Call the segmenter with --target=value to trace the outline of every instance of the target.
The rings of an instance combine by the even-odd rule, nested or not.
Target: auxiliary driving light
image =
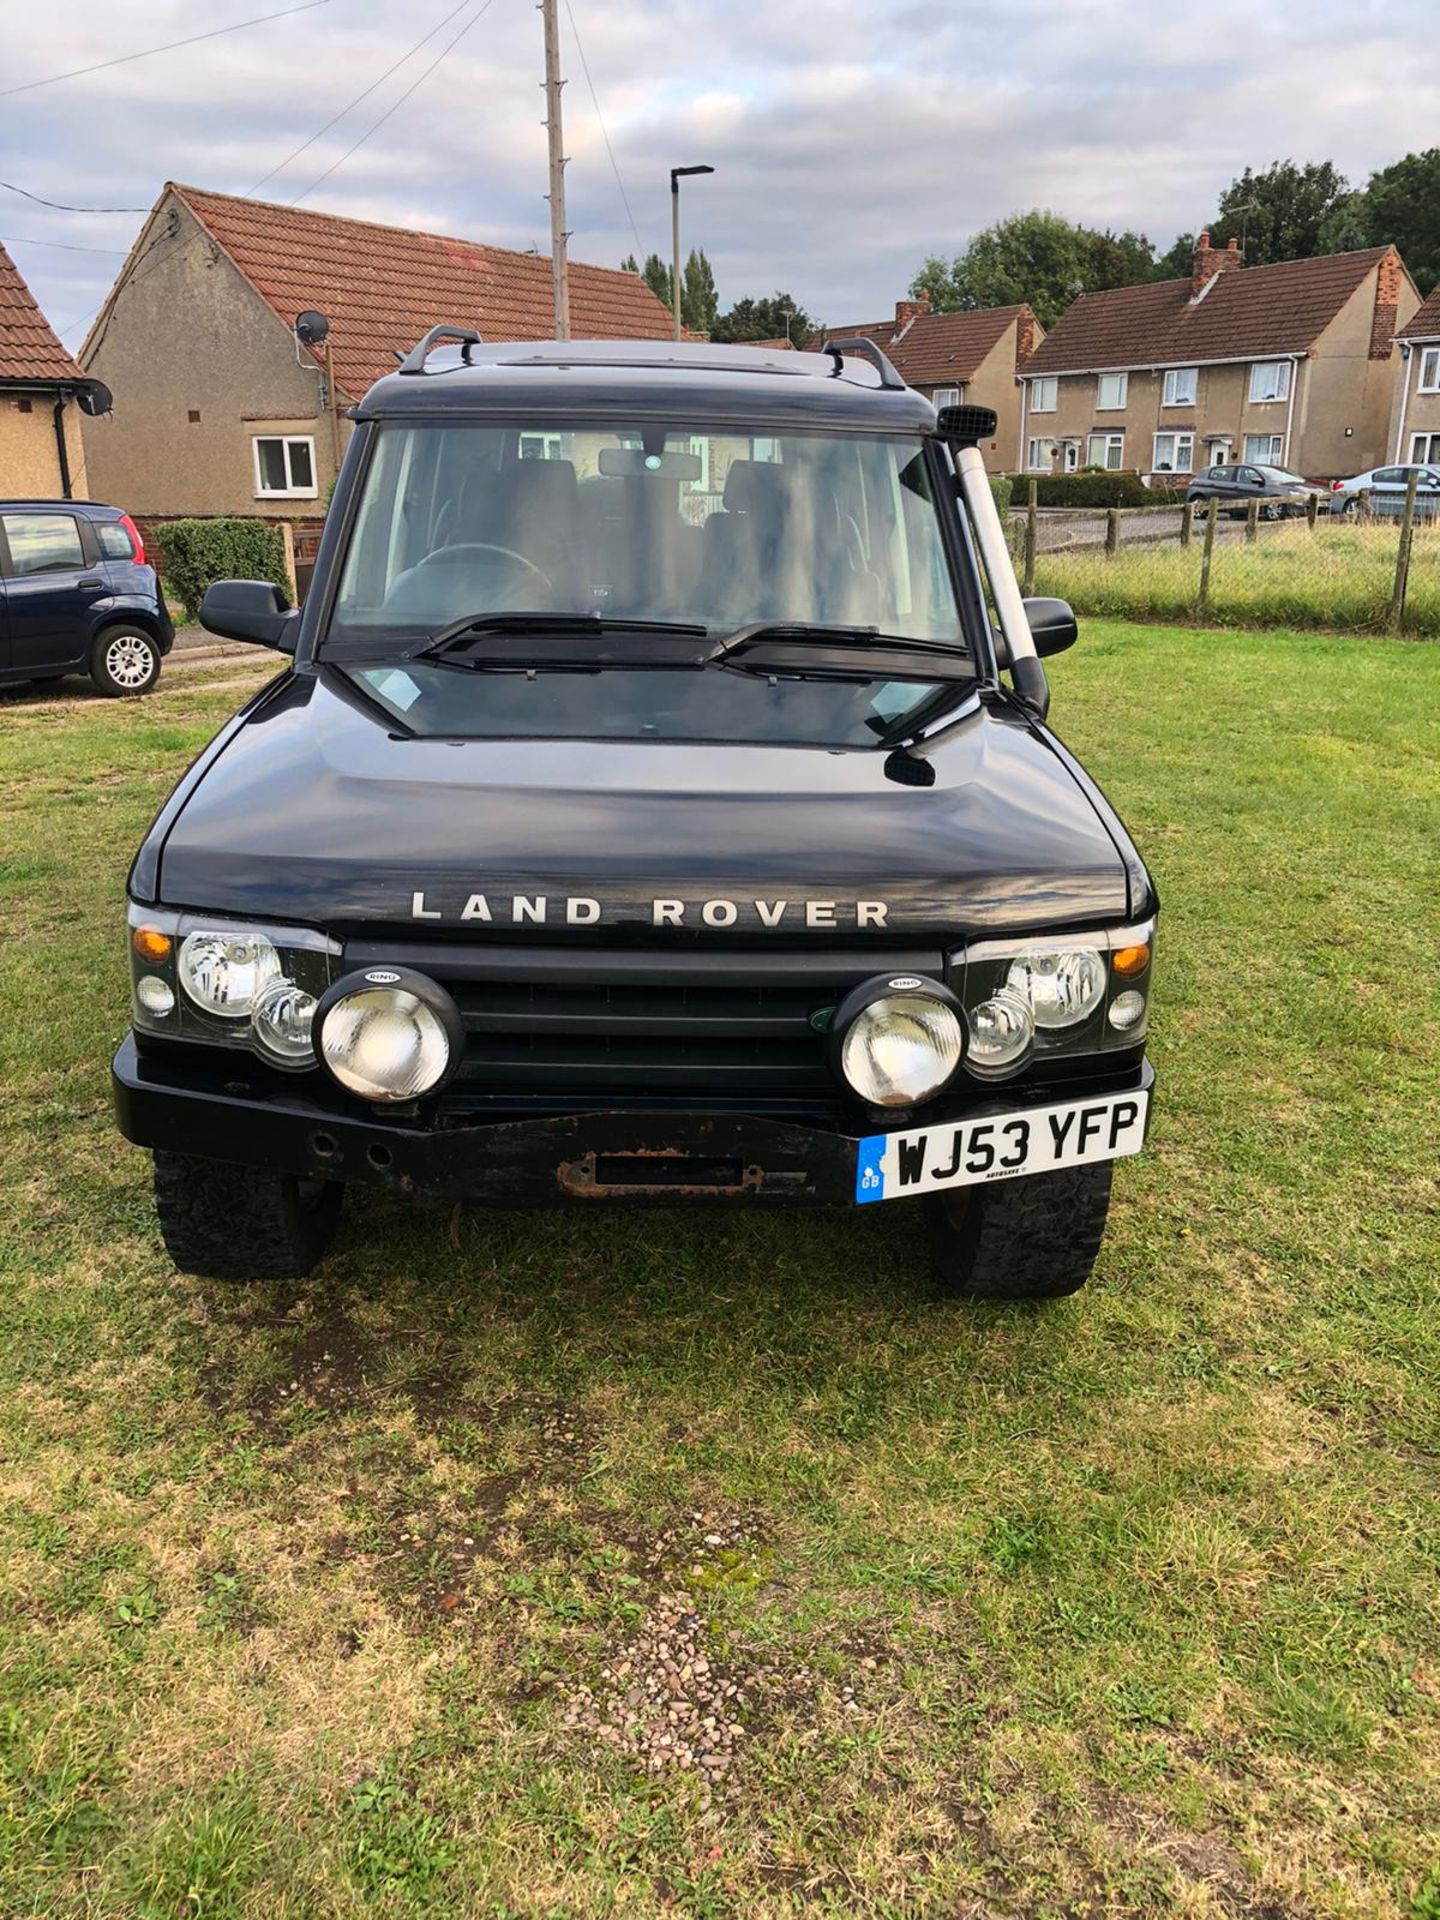
[[[941,1092],[957,1071],[964,1051],[964,1020],[958,1001],[941,983],[917,976],[877,977],[854,989],[837,1008],[829,1028],[829,1051],[832,1067],[854,1094],[871,1106],[893,1108],[919,1105]]]
[[[348,975],[327,990],[316,1006],[312,1028],[318,1037],[318,1053],[326,1068],[345,1090],[369,1102],[390,1103],[412,1101],[435,1090],[459,1062],[464,1043],[463,1021],[451,997],[428,977],[408,969],[377,967]]]

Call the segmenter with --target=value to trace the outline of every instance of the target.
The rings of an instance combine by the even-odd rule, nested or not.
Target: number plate
[[[909,1131],[876,1134],[859,1140],[855,1199],[861,1204],[1078,1166],[1138,1153],[1144,1143],[1149,1092],[1139,1091],[1084,1101],[1075,1101]]]

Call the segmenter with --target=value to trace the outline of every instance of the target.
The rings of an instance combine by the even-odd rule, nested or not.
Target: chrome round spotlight
[[[373,1103],[407,1103],[435,1091],[458,1065],[464,1044],[464,1025],[450,995],[428,977],[408,969],[374,968],[346,976],[328,989],[317,1005],[313,1025],[318,1056],[336,1081],[349,1093]]]
[[[963,1013],[957,1000],[942,983],[917,975],[878,976],[853,990],[837,1008],[829,1030],[829,1052],[832,1068],[851,1091],[869,1106],[890,1108],[911,1107],[933,1099],[950,1083],[962,1060],[965,1041]]]

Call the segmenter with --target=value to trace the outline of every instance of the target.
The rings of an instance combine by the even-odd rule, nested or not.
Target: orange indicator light
[[[172,950],[172,939],[157,927],[142,925],[135,929],[132,936],[132,943],[135,951],[140,958],[150,964],[159,964],[168,959]]]
[[[1114,971],[1123,977],[1132,977],[1142,972],[1149,963],[1151,956],[1151,950],[1148,944],[1141,943],[1116,950],[1112,956],[1112,966]]]

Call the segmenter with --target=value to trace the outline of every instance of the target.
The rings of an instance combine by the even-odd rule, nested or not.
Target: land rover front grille
[[[461,1099],[512,1096],[555,1103],[709,1100],[829,1102],[838,1091],[824,1059],[827,1014],[850,987],[880,971],[939,973],[944,961],[938,952],[867,950],[623,950],[600,947],[513,947],[368,940],[347,945],[346,967],[393,964],[416,967],[448,988],[461,1012],[467,1033],[464,1060],[448,1091]]]

